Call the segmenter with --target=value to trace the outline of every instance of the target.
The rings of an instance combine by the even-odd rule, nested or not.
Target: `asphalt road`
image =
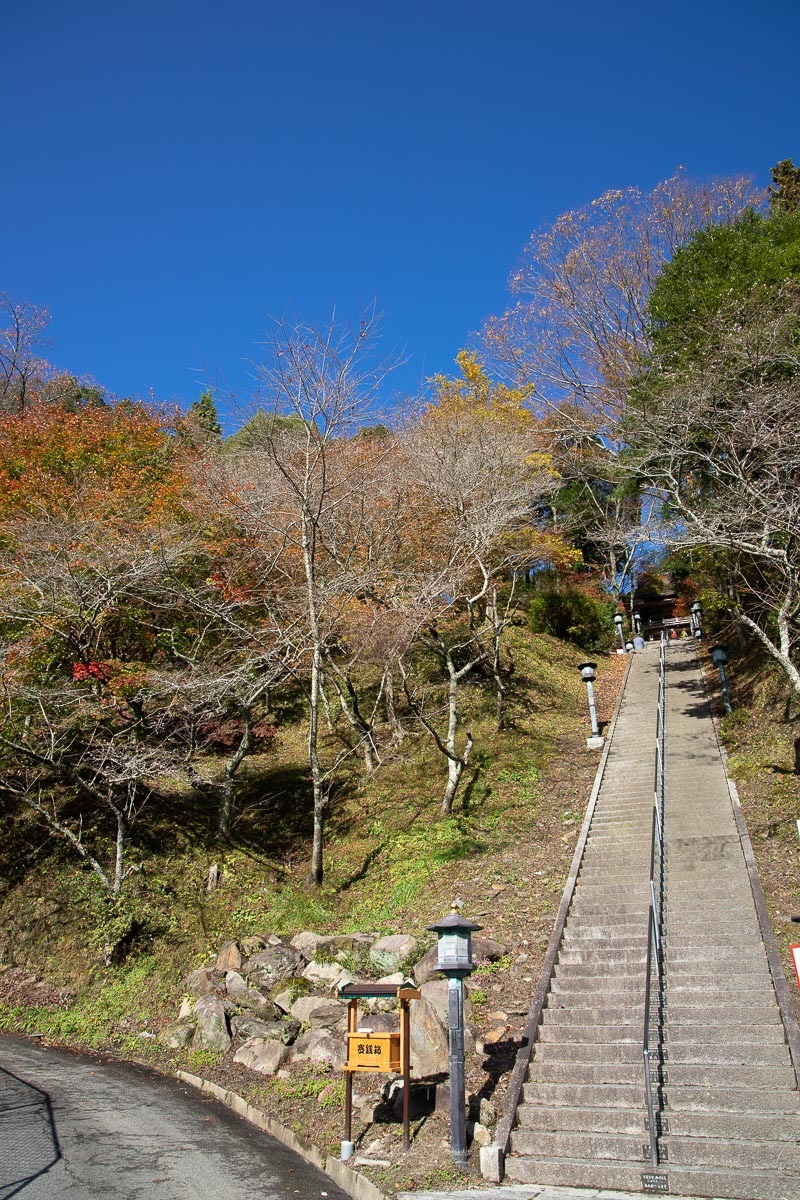
[[[113,1197],[119,1200],[283,1200],[289,1198],[347,1200],[346,1194],[322,1173],[212,1099],[182,1083],[134,1065],[107,1062],[10,1038],[0,1038],[0,1200],[18,1196],[25,1200],[91,1200]]]

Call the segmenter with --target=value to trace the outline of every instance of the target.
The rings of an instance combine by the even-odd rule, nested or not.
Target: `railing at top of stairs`
[[[661,1101],[659,1087],[661,1082],[662,1038],[663,968],[664,888],[665,882],[664,859],[664,821],[666,777],[666,641],[662,634],[659,655],[659,679],[656,727],[654,773],[654,798],[651,831],[650,896],[648,924],[643,1041],[643,1056],[649,1144],[644,1147],[645,1158],[649,1156],[653,1168],[658,1167],[662,1157],[659,1147]],[[658,991],[658,1035],[655,1046],[651,1034],[651,997],[654,981]]]

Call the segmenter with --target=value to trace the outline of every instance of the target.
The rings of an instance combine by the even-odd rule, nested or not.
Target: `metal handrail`
[[[654,767],[654,800],[651,830],[650,893],[648,921],[643,1048],[646,1105],[648,1113],[649,1153],[653,1167],[659,1166],[658,1121],[653,1093],[653,1073],[660,1079],[660,1071],[652,1072],[652,1063],[661,1061],[661,1035],[657,1048],[651,1048],[650,1040],[651,994],[653,986],[653,968],[657,977],[660,999],[663,999],[663,966],[664,816],[666,780],[666,640],[662,634],[659,656],[659,676]]]

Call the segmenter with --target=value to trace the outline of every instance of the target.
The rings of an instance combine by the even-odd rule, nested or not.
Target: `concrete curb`
[[[506,1094],[503,1113],[493,1141],[489,1146],[480,1147],[480,1172],[488,1182],[501,1183],[505,1172],[504,1165],[516,1113],[532,1053],[537,1040],[542,1011],[549,987],[575,888],[593,816],[627,685],[634,655],[630,655],[602,754],[599,762],[581,830],[547,950]]]
[[[371,1181],[349,1168],[337,1158],[326,1154],[318,1147],[302,1139],[265,1113],[251,1105],[241,1096],[210,1081],[178,1069],[175,1074],[179,1080],[213,1096],[224,1104],[229,1109],[291,1150],[304,1160],[320,1169],[355,1200],[389,1200]]]

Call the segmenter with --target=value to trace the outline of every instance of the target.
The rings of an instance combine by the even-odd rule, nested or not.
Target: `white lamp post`
[[[625,653],[625,639],[623,631],[623,616],[619,613],[614,616],[614,622],[619,636],[621,649],[620,652]]]
[[[596,677],[596,662],[585,662],[580,665],[581,678],[586,682],[591,726],[591,735],[587,740],[587,746],[591,749],[598,749],[604,744],[604,740],[599,731],[594,694],[593,683]]]

